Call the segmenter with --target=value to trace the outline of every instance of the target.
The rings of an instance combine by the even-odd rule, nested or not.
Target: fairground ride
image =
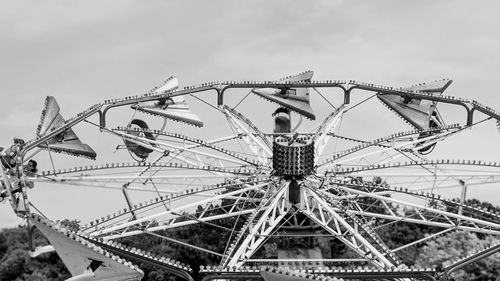
[[[447,79],[400,88],[382,86],[354,81],[314,81],[312,70],[273,81],[220,81],[179,88],[177,78],[172,77],[150,91],[140,95],[105,100],[68,119],[64,119],[54,96],[46,98],[35,138],[25,141],[16,137],[13,144],[1,151],[2,199],[9,202],[17,215],[27,221],[30,237],[36,229],[48,238],[50,245],[35,245],[29,240],[32,257],[56,250],[73,277],[69,280],[141,280],[144,272],[132,263],[139,262],[163,269],[185,280],[201,279],[330,280],[368,279],[415,280],[446,280],[451,272],[499,250],[500,245],[494,245],[438,271],[431,268],[409,268],[397,257],[400,251],[452,231],[466,231],[500,236],[500,214],[465,204],[465,188],[471,185],[500,182],[500,163],[479,160],[429,159],[428,155],[445,140],[487,121],[500,122],[500,113],[473,100],[442,95],[452,81]],[[85,224],[77,232],[45,217],[30,199],[30,188],[48,185],[56,185],[116,189],[119,193],[112,201],[123,200],[123,206]],[[413,128],[370,139],[339,133],[344,119],[353,114],[358,122],[364,118],[377,118],[376,114],[367,114],[358,106],[372,98],[377,99]],[[193,269],[170,258],[124,245],[120,239],[136,235],[153,238],[219,257],[220,264],[200,267],[193,275]],[[168,231],[196,224],[203,224],[223,231],[225,250],[218,251],[167,236]],[[389,248],[376,231],[396,222],[426,225],[438,230],[433,234],[396,248]],[[457,124],[446,125],[437,105],[459,109],[462,117]],[[99,138],[99,148],[116,152],[113,157],[103,157],[103,164],[89,163],[99,155],[85,140]],[[451,187],[463,190],[460,200],[450,200],[434,194],[434,190]],[[77,137],[78,125],[94,128],[94,136]],[[344,254],[323,250],[329,242],[342,245]],[[353,96],[364,92],[371,95],[357,104],[350,103]],[[57,152],[66,157],[62,168],[53,163]],[[313,109],[311,96],[321,102],[319,118]],[[132,117],[113,119],[113,114],[124,111],[133,112]],[[195,112],[193,102],[204,107],[203,111]],[[132,157],[132,162],[115,161]]]

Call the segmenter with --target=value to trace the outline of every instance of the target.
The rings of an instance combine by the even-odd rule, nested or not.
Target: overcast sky
[[[0,119],[0,145],[10,144],[14,135],[28,139],[33,136],[45,96],[55,95],[67,117],[105,99],[141,93],[170,75],[177,75],[183,86],[213,80],[269,80],[310,69],[315,70],[315,79],[354,79],[395,86],[400,86],[449,77],[455,81],[447,94],[475,99],[500,111],[500,100],[497,83],[500,76],[500,20],[498,16],[500,1],[490,1],[278,1],[84,1],[0,1],[0,99],[2,115]],[[499,156],[500,135],[492,125],[468,145],[481,146],[485,155]],[[20,223],[7,204],[0,204],[0,227]],[[484,198],[499,192],[492,189],[477,195]],[[457,146],[454,150],[467,150]]]

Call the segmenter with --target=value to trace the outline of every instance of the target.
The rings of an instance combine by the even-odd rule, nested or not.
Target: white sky
[[[394,86],[400,86],[449,77],[455,81],[446,94],[475,99],[500,111],[500,99],[497,92],[497,82],[500,75],[500,21],[498,14],[500,3],[496,1],[283,1],[0,1],[0,102],[2,115],[0,119],[0,144],[9,145],[15,135],[29,140],[34,134],[45,95],[54,95],[57,99],[66,118],[104,99],[142,93],[170,75],[178,76],[182,86],[215,80],[269,80],[310,69],[315,71],[315,79],[352,79]],[[500,135],[491,124],[460,144],[448,147],[450,158],[456,159],[455,152],[478,148],[478,154],[499,162]],[[8,204],[0,204],[0,228],[21,223],[12,213]],[[481,199],[500,204],[498,188],[490,187],[472,193]],[[49,193],[54,206],[65,200],[62,193]],[[55,217],[64,217],[66,205],[62,205]],[[368,116],[377,112],[367,111]]]

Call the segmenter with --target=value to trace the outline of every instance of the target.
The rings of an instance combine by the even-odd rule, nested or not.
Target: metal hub
[[[273,142],[273,168],[276,175],[291,175],[295,176],[304,175],[309,175],[314,173],[314,142],[311,137],[283,136],[277,136]]]

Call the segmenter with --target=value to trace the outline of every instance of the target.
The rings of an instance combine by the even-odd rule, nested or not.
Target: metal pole
[[[467,186],[463,180],[459,180],[459,182],[462,188],[461,189],[461,193],[460,202],[461,204],[459,208],[458,213],[460,215],[462,215],[463,209],[463,204],[465,204],[466,193],[467,191]]]

